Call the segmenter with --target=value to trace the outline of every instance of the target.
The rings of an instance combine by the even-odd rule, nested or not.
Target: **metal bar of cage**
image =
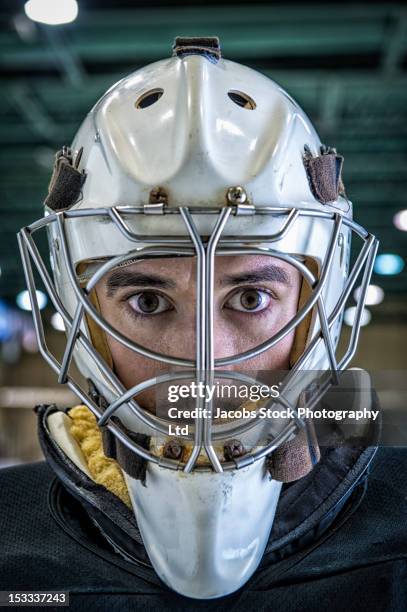
[[[279,233],[281,237],[283,230],[285,234],[299,216],[315,216],[328,218],[336,220],[336,224],[334,234],[338,235],[339,229],[342,222],[358,234],[365,242],[344,288],[341,296],[335,308],[327,319],[323,304],[320,311],[321,329],[320,337],[316,337],[307,350],[308,356],[319,341],[329,338],[328,343],[325,343],[329,356],[332,371],[345,368],[354,355],[360,330],[360,323],[364,305],[364,298],[371,275],[375,256],[378,246],[378,241],[361,226],[337,213],[329,213],[325,214],[320,211],[304,211],[300,209],[292,209],[289,213],[290,217],[283,226]],[[84,392],[67,374],[71,357],[76,340],[85,345],[89,351],[93,348],[79,329],[82,314],[76,310],[73,320],[65,310],[63,318],[65,323],[70,330],[68,346],[70,350],[65,352],[63,363],[60,365],[50,352],[46,345],[40,312],[36,301],[35,288],[35,283],[27,249],[35,261],[35,256],[38,255],[38,260],[36,266],[41,257],[34,250],[35,245],[32,241],[32,237],[27,235],[37,230],[56,220],[60,230],[62,225],[61,239],[62,245],[66,247],[66,237],[64,233],[63,221],[61,224],[61,212],[55,215],[49,215],[43,219],[32,224],[21,233],[18,238],[20,250],[23,262],[27,285],[33,308],[34,322],[36,332],[39,342],[40,352],[49,364],[60,375],[61,381],[66,377],[68,386],[88,405],[92,405],[91,409],[94,413],[101,412],[98,408],[88,397]],[[342,307],[349,295],[352,288],[363,265],[367,259],[367,262],[363,277],[361,294],[363,297],[358,303],[356,312],[355,321],[347,351],[341,361],[337,365],[329,332],[332,326],[340,314]],[[257,452],[248,454],[238,460],[231,462],[227,462],[223,464],[223,469],[233,469],[233,467],[242,467],[264,456],[269,453],[274,444],[278,445],[278,436],[269,445]],[[42,271],[37,267],[38,270],[55,306],[58,311],[63,311],[64,307],[53,290],[48,276],[49,285],[48,287],[41,272],[46,272],[45,267]],[[174,462],[171,460],[162,461],[162,458],[158,458],[143,449],[141,455],[150,460],[163,464],[174,469],[180,469],[180,462]],[[102,214],[99,208],[96,214],[95,211],[67,211],[63,213],[63,217],[70,218],[81,216],[93,216]],[[108,427],[117,434],[120,439],[130,448],[140,455],[140,449],[136,449],[133,442],[129,445],[125,435],[119,428],[109,423]],[[198,214],[206,214],[211,211],[207,209],[193,210],[194,206],[184,209],[184,215],[180,209],[179,214],[183,214],[184,223],[187,216],[192,222],[191,215],[195,212]],[[261,212],[257,210],[258,214],[286,214],[290,209],[284,209],[280,207],[265,207]],[[328,249],[328,264],[324,263],[324,269],[321,275],[320,280],[331,264],[333,255],[333,247],[332,250]],[[241,237],[234,237],[228,236],[219,241],[219,235],[217,238],[220,244],[229,243],[238,239],[241,247]],[[293,431],[288,425],[279,435],[283,437],[292,435]],[[271,241],[278,233],[272,237],[268,236],[254,237],[256,241]],[[123,214],[131,212],[129,207],[124,207],[120,210]],[[320,302],[319,297],[323,287],[319,287],[320,290],[309,310],[317,300]],[[143,212],[143,207],[139,207],[133,211],[139,213]],[[65,249],[64,253],[66,261],[69,262],[68,252]],[[179,244],[179,238],[170,237],[175,243]],[[119,224],[124,223],[120,215],[117,215]],[[157,353],[158,360],[162,360],[163,354]],[[162,242],[167,242],[166,237],[161,237]],[[194,444],[194,450],[198,442],[195,437]],[[229,209],[227,217],[234,212]],[[87,212],[85,214],[75,214],[71,215],[72,212],[81,213]],[[218,251],[218,254],[231,254],[224,252]],[[253,237],[249,236],[248,239],[253,243]],[[219,364],[213,360],[213,367]],[[212,255],[214,258],[216,243]],[[209,432],[209,443],[212,438]],[[219,208],[211,212],[219,212]],[[139,241],[146,237],[138,237]],[[330,246],[334,247],[333,239]],[[194,241],[191,232],[190,233],[193,243]],[[197,466],[197,470],[204,466]],[[198,363],[198,356],[195,365],[195,367]],[[151,235],[147,239],[152,240]],[[178,363],[174,365],[186,365]],[[111,219],[116,223],[118,220]],[[108,216],[112,215],[109,211]],[[76,283],[75,277],[74,290]],[[243,252],[239,250],[240,255]],[[67,272],[73,272],[72,269]],[[172,210],[170,214],[174,214]],[[106,209],[110,211],[113,209]]]

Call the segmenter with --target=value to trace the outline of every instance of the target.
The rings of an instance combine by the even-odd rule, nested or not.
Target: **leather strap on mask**
[[[102,435],[102,442],[104,454],[108,457],[116,460],[120,466],[128,475],[141,481],[144,486],[146,483],[146,477],[147,461],[123,444],[106,426],[100,427]],[[131,431],[122,423],[118,417],[113,416],[109,419],[122,430],[121,431],[137,444],[148,450],[150,446],[151,437],[147,435]],[[108,405],[106,400],[98,391],[92,381],[88,378],[89,390],[89,394],[93,400],[102,410],[106,410]]]
[[[126,446],[105,427],[101,427],[102,435],[103,449],[106,456],[115,459],[126,473],[130,476],[141,481],[144,486],[146,486],[146,479],[147,461]],[[119,418],[112,416],[111,420],[114,424],[118,425],[123,432],[137,444],[148,450],[150,445],[150,436],[143,434],[134,432],[125,427],[122,423]]]
[[[78,166],[82,155],[82,148],[77,154],[74,161],[70,147],[64,147],[56,153],[53,172],[48,189],[48,194],[44,202],[45,205],[55,211],[67,209],[77,202],[81,195],[81,190],[86,177],[85,173],[78,170]]]
[[[287,483],[295,481],[307,475],[313,468],[320,458],[320,451],[317,440],[314,427],[312,421],[306,421],[306,429],[301,431],[295,438],[286,442],[279,447],[267,457],[267,467],[273,479],[279,481]]]
[[[338,154],[334,148],[328,147],[321,145],[320,150],[320,155],[313,156],[308,146],[304,146],[304,154],[303,159],[311,191],[316,199],[324,204],[337,200],[339,194],[345,195],[344,187],[341,175],[344,158]]]

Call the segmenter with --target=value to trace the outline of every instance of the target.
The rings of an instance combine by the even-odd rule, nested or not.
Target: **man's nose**
[[[191,316],[188,319],[184,318],[182,326],[177,331],[177,335],[175,344],[176,350],[174,353],[185,359],[195,361],[196,357],[197,343],[197,331],[195,318]],[[229,357],[238,353],[241,349],[239,338],[234,338],[223,329],[222,323],[215,318],[213,329],[213,350],[215,359],[219,359]],[[203,342],[206,342],[205,329],[202,330],[203,337]]]

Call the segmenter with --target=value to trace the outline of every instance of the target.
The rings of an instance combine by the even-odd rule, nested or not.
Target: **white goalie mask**
[[[106,436],[107,445],[123,469],[137,523],[153,567],[164,582],[182,595],[204,599],[227,595],[242,586],[258,567],[271,531],[282,484],[278,469],[269,470],[277,451],[305,433],[304,465],[289,466],[290,478],[299,478],[310,469],[306,459],[315,447],[311,433],[297,411],[301,398],[311,408],[351,360],[356,350],[363,307],[377,247],[376,238],[352,220],[352,207],[344,192],[341,177],[342,158],[334,150],[323,146],[307,116],[284,90],[259,72],[221,57],[218,39],[178,38],[172,56],[142,68],[111,87],[88,114],[69,149],[63,149],[57,159],[43,218],[20,231],[19,242],[41,351],[46,360],[95,415]],[[192,354],[181,354],[176,336],[166,351],[124,332],[121,322],[105,316],[97,299],[97,286],[116,271],[136,270],[139,264],[160,260],[162,269],[178,258],[191,262],[191,294],[195,299]],[[239,343],[239,351],[220,354],[216,346],[215,282],[219,260],[232,262],[241,257],[258,258],[290,267],[301,280],[296,311],[272,330],[259,321],[255,340]],[[198,393],[192,398],[195,411],[186,429],[180,416],[174,420],[165,411],[165,393],[171,388],[195,383],[197,389],[210,389],[221,380],[250,388],[259,382],[257,371],[274,368],[257,360],[291,337],[289,364],[277,394],[262,402],[264,408],[293,410],[288,418],[214,418],[215,402]],[[60,360],[48,351],[35,291],[35,276],[39,276],[66,327],[66,349]],[[128,385],[118,373],[111,348],[114,344],[160,368],[155,375]],[[337,350],[345,304],[356,283],[361,285],[349,345],[340,357]],[[36,234],[47,229],[52,270],[36,246]],[[94,383],[92,394],[71,374],[73,359],[84,378]],[[156,390],[156,406],[147,410],[139,396]],[[350,270],[351,239],[356,251]],[[165,337],[164,318],[158,324]]]

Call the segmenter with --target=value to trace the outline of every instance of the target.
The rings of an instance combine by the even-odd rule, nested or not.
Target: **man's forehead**
[[[276,257],[265,255],[242,255],[234,256],[215,256],[215,273],[233,272],[244,271],[252,269],[254,270],[268,265],[281,268],[289,274],[297,272],[293,265]],[[144,271],[153,272],[157,274],[163,273],[171,277],[176,278],[187,273],[194,274],[196,270],[196,257],[180,257],[143,259],[138,262],[132,263],[123,267],[127,271]]]
[[[105,279],[108,295],[113,296],[118,289],[132,286],[145,287],[154,287],[161,289],[183,291],[189,291],[196,281],[196,258],[192,257],[153,258],[144,260],[116,268],[108,274]],[[214,276],[215,284],[218,288],[226,288],[244,284],[253,284],[267,282],[278,283],[287,287],[295,287],[299,278],[299,272],[290,264],[275,257],[264,255],[242,255],[240,256],[216,256],[215,261],[215,272]]]

